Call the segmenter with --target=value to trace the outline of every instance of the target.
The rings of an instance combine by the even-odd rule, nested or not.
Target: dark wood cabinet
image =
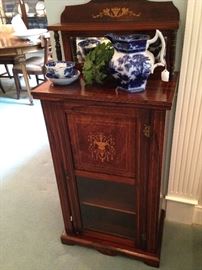
[[[162,159],[166,110],[171,109],[176,83],[176,75],[169,83],[153,79],[149,80],[146,91],[138,94],[129,94],[121,91],[117,92],[114,86],[90,87],[85,87],[82,79],[68,86],[53,86],[50,82],[46,82],[33,91],[33,96],[40,99],[43,110],[50,142],[65,226],[65,230],[61,238],[63,243],[70,244],[78,244],[95,248],[100,251],[107,254],[114,254],[118,253],[137,258],[155,266],[159,265],[161,237],[165,212],[161,205],[160,195]]]
[[[61,237],[62,242],[66,244],[77,244],[93,248],[110,255],[121,254],[136,258],[154,266],[159,266],[160,258],[160,250],[163,227],[163,221],[165,214],[160,196],[165,121],[166,111],[171,109],[176,88],[177,76],[174,71],[175,39],[179,21],[179,13],[171,2],[154,3],[145,0],[109,1],[94,0],[84,5],[66,7],[61,16],[61,23],[49,26],[49,30],[54,31],[58,58],[61,59],[61,45],[63,45],[65,59],[74,60],[74,42],[76,37],[84,36],[101,36],[108,32],[129,33],[137,32],[153,34],[157,28],[161,30],[166,38],[166,44],[167,48],[166,59],[171,76],[170,82],[161,82],[159,74],[150,77],[145,92],[132,94],[117,90],[114,83],[109,82],[101,86],[85,86],[82,76],[80,80],[68,86],[53,86],[49,81],[32,91],[34,97],[41,100],[49,138],[55,170],[64,221],[65,230]],[[58,32],[61,32],[62,44],[60,42]]]

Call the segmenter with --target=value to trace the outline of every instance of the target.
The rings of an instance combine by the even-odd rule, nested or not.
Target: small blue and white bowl
[[[97,38],[87,38],[83,40],[78,42],[78,47],[81,54],[84,59],[85,59],[86,55],[91,51],[99,44],[100,44],[100,40]]]
[[[76,69],[74,69],[74,71],[71,77],[60,78],[56,78],[50,73],[46,73],[46,75],[45,75],[47,80],[51,81],[54,85],[68,85],[72,83],[78,79],[80,75],[80,71]]]
[[[67,78],[71,78],[73,75],[75,71],[75,62],[69,61],[50,61],[45,65],[47,73],[48,74],[53,78],[60,79]]]

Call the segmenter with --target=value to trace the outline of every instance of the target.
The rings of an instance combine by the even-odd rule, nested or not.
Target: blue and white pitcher
[[[114,78],[118,80],[118,86],[124,90],[131,92],[137,92],[144,91],[146,86],[147,80],[150,74],[154,72],[154,70],[157,66],[161,66],[166,67],[166,62],[164,57],[166,52],[166,47],[164,38],[162,34],[158,29],[153,39],[148,39],[149,35],[140,34],[122,35],[118,35],[111,33],[105,36],[112,42],[114,49],[114,54],[110,62],[109,66],[112,74]],[[161,41],[161,49],[158,57],[159,60],[156,64],[154,55],[148,50],[149,45],[156,42],[159,37]],[[164,79],[168,81],[168,78]]]

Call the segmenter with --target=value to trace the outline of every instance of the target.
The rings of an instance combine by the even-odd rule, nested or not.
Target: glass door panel
[[[82,204],[81,206],[81,210],[84,229],[96,231],[108,234],[110,234],[127,238],[131,239],[135,239],[135,216],[136,215],[123,213],[111,210],[107,208],[100,208],[95,206],[91,206]]]
[[[84,230],[92,230],[106,233],[134,239],[135,232],[136,214],[136,204],[135,202],[136,198],[135,194],[136,190],[134,185],[92,179],[81,177],[77,177],[77,183],[79,196],[80,200],[81,212]]]

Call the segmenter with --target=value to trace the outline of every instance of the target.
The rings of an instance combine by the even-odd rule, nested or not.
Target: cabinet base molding
[[[90,233],[86,233],[86,235],[81,234],[75,235],[71,234],[73,235],[67,234],[65,231],[61,236],[61,242],[64,244],[70,245],[74,245],[74,244],[96,249],[96,250],[105,255],[114,256],[118,255],[122,255],[126,256],[142,261],[146,264],[155,267],[159,267],[160,263],[160,253],[163,233],[163,229],[165,216],[165,211],[161,209],[161,215],[160,219],[159,232],[158,231],[159,237],[159,241],[156,253],[153,253],[140,250],[128,245],[124,247],[124,243],[120,248],[120,245],[110,241],[106,239],[101,240],[103,241],[98,240],[98,235],[96,232],[96,237],[93,237],[94,232]]]
[[[136,249],[131,247],[122,247],[122,248],[111,243],[104,241],[101,244],[101,241],[97,242],[96,243],[96,239],[88,237],[89,238],[84,238],[84,236],[80,235],[79,236],[69,235],[64,232],[63,233],[61,237],[62,244],[73,245],[75,244],[91,248],[93,248],[105,255],[114,256],[118,255],[122,255],[137,259],[138,260],[142,261],[147,264],[154,267],[159,267],[160,261],[160,256],[158,253],[156,254],[144,252],[141,250]]]

